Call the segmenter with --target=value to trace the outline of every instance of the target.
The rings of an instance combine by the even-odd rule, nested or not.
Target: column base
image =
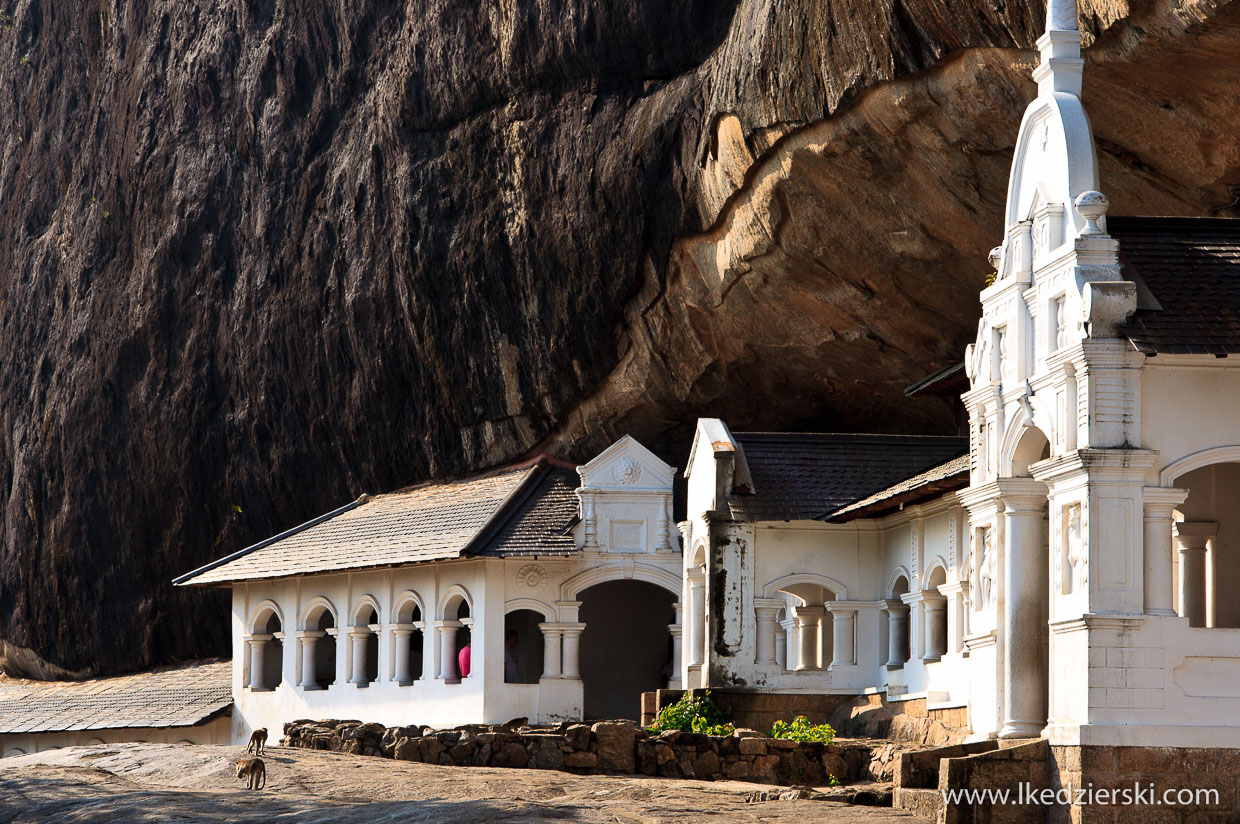
[[[265,687],[255,687],[251,686],[247,688],[250,692],[258,693],[265,692],[274,692],[273,688]]]
[[[1173,617],[1179,617],[1175,611],[1170,609],[1150,609],[1145,612],[1146,615]]]
[[[363,689],[368,688],[370,682],[351,682],[353,686],[359,689]]]
[[[304,691],[308,692],[313,691],[322,691],[326,689],[326,687],[321,685],[315,684],[310,685],[301,685],[300,688]]]
[[[1028,721],[1006,721],[998,734],[998,738],[1040,738],[1045,725],[1044,723]]]
[[[397,682],[398,686],[404,687],[411,686],[416,683],[416,679],[409,680],[398,680]]]

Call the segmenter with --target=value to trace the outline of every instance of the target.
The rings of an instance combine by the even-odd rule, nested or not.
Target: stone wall
[[[776,720],[790,721],[798,715],[804,715],[814,724],[825,723],[838,708],[854,700],[857,696],[853,694],[760,692],[725,688],[710,688],[711,697],[719,707],[731,707],[733,723],[739,727],[768,731]],[[659,710],[675,702],[685,695],[685,690],[661,690],[642,694],[642,724],[650,724]],[[701,694],[704,690],[691,690],[687,692]]]
[[[452,766],[473,766],[554,769],[582,774],[619,773],[708,780],[735,779],[774,784],[824,784],[833,776],[842,784],[870,776],[871,749],[863,743],[847,742],[830,744],[771,739],[754,730],[739,729],[731,736],[712,736],[671,731],[653,735],[630,721],[613,721],[590,724],[570,723],[544,728],[514,725],[469,725],[442,731],[421,726],[385,727],[379,724],[334,720],[318,721],[300,720],[285,724],[283,745]]]

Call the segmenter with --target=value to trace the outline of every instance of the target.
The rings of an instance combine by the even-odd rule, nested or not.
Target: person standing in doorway
[[[471,667],[471,644],[467,643],[459,650],[458,657],[458,670],[460,678],[465,678],[469,676]]]
[[[520,683],[519,662],[519,653],[518,649],[519,637],[517,630],[510,628],[506,631],[504,652],[505,656],[505,683]]]

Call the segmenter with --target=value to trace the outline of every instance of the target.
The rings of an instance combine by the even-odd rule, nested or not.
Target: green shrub
[[[703,696],[697,696],[687,693],[678,701],[661,709],[648,731],[655,733],[672,730],[712,735],[731,735],[735,729],[729,721],[732,709],[717,707],[707,690]]]
[[[791,723],[781,720],[776,721],[769,732],[769,738],[787,739],[799,742],[808,742],[815,741],[829,744],[834,739],[835,731],[829,724],[812,725],[805,716],[799,715]]]

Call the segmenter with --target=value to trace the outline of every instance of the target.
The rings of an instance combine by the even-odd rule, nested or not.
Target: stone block
[[[721,772],[721,763],[718,755],[712,750],[708,750],[702,753],[694,760],[693,765],[694,772],[698,778],[707,779],[717,777]]]
[[[758,730],[746,728],[737,728],[733,733],[734,737],[739,739],[748,738],[766,738],[767,736]]]
[[[724,765],[723,774],[725,778],[738,780],[749,779],[752,775],[752,763],[746,760],[738,760]]]
[[[774,755],[756,756],[752,763],[751,772],[753,779],[759,781],[766,782],[775,780],[776,772],[776,768],[779,763],[779,757]]]
[[[591,728],[595,741],[595,752],[599,758],[599,765],[603,770],[622,773],[632,773],[636,772],[635,753],[635,725],[627,722],[598,722]]]
[[[1117,747],[1118,770],[1122,773],[1135,772],[1162,772],[1175,769],[1180,765],[1183,751],[1168,747]]]
[[[589,749],[591,730],[590,726],[582,724],[574,724],[567,727],[564,733],[564,739],[566,744],[574,750],[585,750]]]
[[[820,757],[824,773],[828,776],[834,776],[838,781],[843,782],[851,780],[848,769],[848,765],[844,758],[837,754],[829,752]]]
[[[641,774],[654,776],[657,772],[657,765],[656,745],[654,742],[646,740],[639,740],[636,745],[636,752],[637,766],[638,770]]]
[[[797,742],[789,739],[783,739],[773,738],[766,740],[768,748],[772,750],[783,750],[788,751],[797,749]]]
[[[478,743],[475,736],[466,733],[461,735],[457,743],[448,750],[455,764],[462,764],[469,763],[478,747]]]
[[[655,752],[657,764],[661,766],[676,759],[675,753],[673,748],[660,741],[655,743]]]
[[[397,760],[418,762],[422,760],[421,752],[418,740],[405,737],[397,739],[394,748],[394,756]]]
[[[751,738],[741,738],[738,743],[738,750],[740,754],[749,756],[766,755],[768,750],[766,740],[762,738]]]
[[[540,749],[535,757],[533,766],[540,769],[562,770],[566,764],[566,759],[565,754],[558,748],[556,749]]]
[[[419,739],[420,750],[423,762],[433,764],[438,763],[440,754],[446,751],[446,747],[436,738],[431,736],[427,736]]]
[[[594,753],[586,751],[575,751],[565,754],[564,760],[565,766],[573,768],[580,768],[591,769],[598,765],[599,760],[598,756]]]
[[[502,748],[494,750],[488,765],[494,767],[525,767],[529,762],[529,754],[525,746],[518,742],[507,742]]]

